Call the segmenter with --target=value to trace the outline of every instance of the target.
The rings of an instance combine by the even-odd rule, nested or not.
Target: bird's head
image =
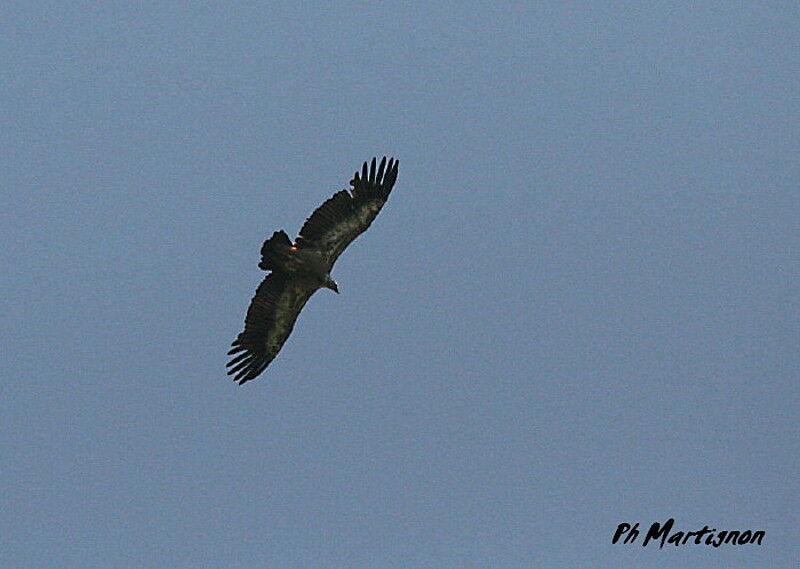
[[[323,283],[323,287],[327,288],[339,294],[338,285],[335,280],[334,280],[328,275]]]

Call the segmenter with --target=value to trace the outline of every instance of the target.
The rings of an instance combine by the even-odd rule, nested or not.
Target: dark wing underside
[[[227,373],[234,376],[234,380],[242,384],[258,376],[276,356],[290,334],[300,312],[310,297],[318,289],[315,285],[304,280],[273,272],[266,277],[259,286],[247,311],[244,330],[232,344],[233,348],[227,353],[234,356],[227,365],[228,369]]]
[[[368,228],[385,203],[397,179],[399,161],[384,158],[376,169],[376,158],[372,159],[370,168],[365,161],[361,173],[356,172],[350,183],[352,189],[339,191],[317,208],[305,222],[296,241],[296,245],[301,248],[314,248],[324,252],[330,268],[342,252],[354,239]]]

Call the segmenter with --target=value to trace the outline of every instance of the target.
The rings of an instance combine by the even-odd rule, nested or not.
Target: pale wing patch
[[[321,243],[321,249],[327,252],[328,263],[332,266],[335,261],[338,257],[351,242],[368,228],[374,220],[385,202],[376,200],[368,202],[359,208],[355,209],[352,216],[345,222],[338,224],[326,234]]]

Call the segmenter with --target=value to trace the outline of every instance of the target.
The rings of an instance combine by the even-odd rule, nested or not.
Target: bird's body
[[[315,248],[299,248],[288,241],[288,237],[284,237],[288,242],[283,243],[281,238],[286,234],[282,232],[276,232],[271,239],[267,241],[262,249],[262,255],[269,255],[269,261],[262,261],[264,270],[275,270],[291,276],[300,278],[305,277],[324,282],[331,268],[323,252]]]
[[[229,355],[236,356],[227,364],[228,374],[241,384],[258,376],[276,356],[291,332],[298,315],[310,297],[320,288],[328,288],[338,293],[338,285],[329,275],[337,258],[354,239],[368,228],[386,201],[397,178],[398,162],[384,157],[378,168],[373,157],[370,168],[365,162],[360,175],[357,171],[351,183],[351,189],[338,192],[317,208],[304,224],[296,241],[292,243],[285,231],[277,231],[262,246],[260,268],[271,271],[259,286],[247,312],[244,330],[233,343]]]

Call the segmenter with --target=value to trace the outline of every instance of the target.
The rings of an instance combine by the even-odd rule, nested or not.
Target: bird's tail
[[[291,247],[292,244],[287,234],[283,230],[274,232],[271,238],[265,241],[261,249],[261,261],[258,266],[263,270],[276,270],[280,267],[279,262],[283,248]]]

